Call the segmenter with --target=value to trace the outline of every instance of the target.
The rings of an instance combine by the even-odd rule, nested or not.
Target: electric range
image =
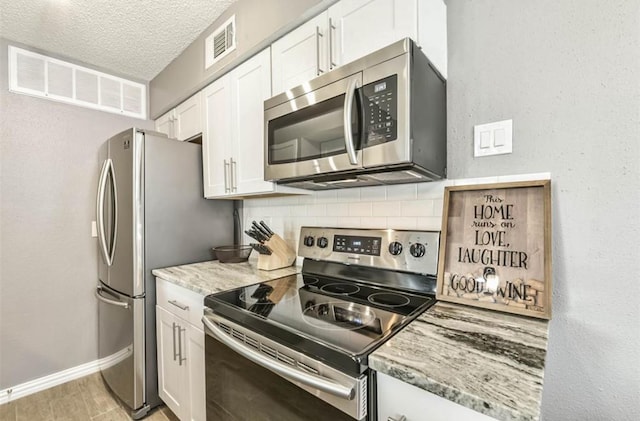
[[[328,410],[335,410],[346,419],[372,419],[375,382],[368,367],[367,356],[412,320],[435,303],[436,273],[440,232],[420,231],[375,230],[302,227],[298,255],[304,258],[301,273],[212,295],[206,296],[204,321],[207,333],[207,411],[213,411],[219,419],[225,419],[223,414],[228,413],[238,418],[263,419],[248,413],[238,413],[249,409],[240,403],[230,404],[214,374],[231,365],[215,363],[230,355],[230,350],[250,361],[235,361],[233,365],[247,364],[246,370],[260,372],[252,378],[268,378],[276,396],[268,398],[282,401],[283,396],[297,395],[296,402],[305,402],[303,409],[286,399],[279,407],[281,411],[276,419],[312,419],[308,409],[316,405],[324,416]],[[267,400],[269,386],[256,389],[256,401]],[[249,386],[243,383],[245,391],[261,381],[253,380]],[[303,390],[312,393],[300,396],[296,390]],[[272,379],[274,372],[280,379]]]

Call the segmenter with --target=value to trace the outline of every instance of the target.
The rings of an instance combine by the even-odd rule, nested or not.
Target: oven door
[[[367,377],[354,378],[305,356],[216,315],[206,308],[203,321],[207,335],[205,343],[206,385],[206,411],[208,420],[263,420],[284,421],[365,420],[367,413]]]
[[[265,110],[265,180],[269,181],[280,180],[363,168],[361,145],[363,130],[363,113],[361,95],[359,88],[362,87],[362,73],[360,72],[320,88],[306,93],[289,101]]]

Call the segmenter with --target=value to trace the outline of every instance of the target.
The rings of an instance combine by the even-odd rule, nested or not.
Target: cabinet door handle
[[[329,63],[330,67],[329,68],[330,70],[337,66],[338,65],[334,62],[333,55],[333,31],[337,28],[333,25],[331,17],[329,20]]]
[[[387,421],[407,421],[406,417],[404,415],[400,415],[400,416],[396,418],[391,416],[387,418]]]
[[[182,332],[186,332],[186,328],[181,328],[178,324],[178,351],[179,357],[178,359],[180,367],[185,360],[186,362],[186,357],[183,357],[182,352]]]
[[[238,191],[237,190],[237,173],[236,175],[237,169],[237,161],[236,161],[232,158],[230,158],[230,170],[231,176],[230,174],[231,184],[231,190],[234,192]]]
[[[316,25],[316,64],[317,62],[316,71],[316,75],[318,76],[325,72],[321,69],[320,64],[320,38],[324,36],[322,34],[320,31],[320,27]]]
[[[178,355],[176,351],[176,326],[177,326],[175,322],[174,321],[172,325],[173,330],[172,334],[173,338],[173,360],[175,361]]]
[[[189,310],[189,306],[177,302],[177,300],[169,300],[168,303],[173,305],[173,306],[177,307],[182,310],[185,311]]]
[[[225,189],[225,193],[229,193],[230,192],[228,176],[229,168],[229,164],[225,158],[224,163],[224,179]]]

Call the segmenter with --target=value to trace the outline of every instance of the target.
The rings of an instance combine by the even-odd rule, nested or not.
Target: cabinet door
[[[187,406],[190,410],[186,420],[193,421],[206,421],[206,402],[205,369],[204,332],[190,324],[185,324],[186,328],[186,335],[183,336],[186,343],[186,370],[188,397]]]
[[[184,410],[185,389],[184,386],[184,371],[178,360],[178,346],[180,323],[180,319],[156,305],[157,354],[158,364],[158,384],[159,396],[176,415],[181,418]]]
[[[174,128],[175,126],[175,137],[179,140],[186,140],[202,132],[201,92],[198,93],[185,101],[176,107],[175,112],[176,118]]]
[[[204,195],[208,198],[224,196],[230,191],[229,169],[231,153],[229,145],[233,143],[232,134],[231,80],[229,73],[214,82],[202,91],[203,99],[203,161]]]
[[[155,121],[155,130],[162,133],[166,134],[168,137],[173,138],[174,136],[173,127],[173,123],[175,110],[172,110],[168,112],[160,117]]]
[[[350,62],[405,37],[417,39],[417,0],[342,0],[328,9],[331,24],[334,28],[332,33],[331,58],[335,64],[340,65]]]
[[[232,194],[252,194],[262,192],[270,192],[274,188],[273,183],[264,181],[264,101],[271,96],[270,57],[270,52],[268,47],[237,68],[232,72],[233,88],[233,107],[232,118],[234,127],[232,136],[234,151],[234,160],[231,166]]]
[[[418,0],[418,41],[424,53],[441,73],[446,79],[447,75],[447,7],[444,0]]]
[[[454,420],[477,421],[495,421],[495,419],[475,411],[397,379],[381,373],[377,373],[377,381],[378,421],[386,421],[390,419],[400,420],[403,415],[406,421],[447,421]]]
[[[328,35],[327,31],[328,23],[327,12],[324,12],[294,30],[272,44],[272,81],[273,95],[276,95],[310,80],[328,70],[327,54],[328,50]]]

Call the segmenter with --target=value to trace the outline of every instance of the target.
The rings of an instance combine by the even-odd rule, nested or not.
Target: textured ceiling
[[[235,0],[0,0],[0,37],[8,39],[143,80],[150,80],[175,58]]]

